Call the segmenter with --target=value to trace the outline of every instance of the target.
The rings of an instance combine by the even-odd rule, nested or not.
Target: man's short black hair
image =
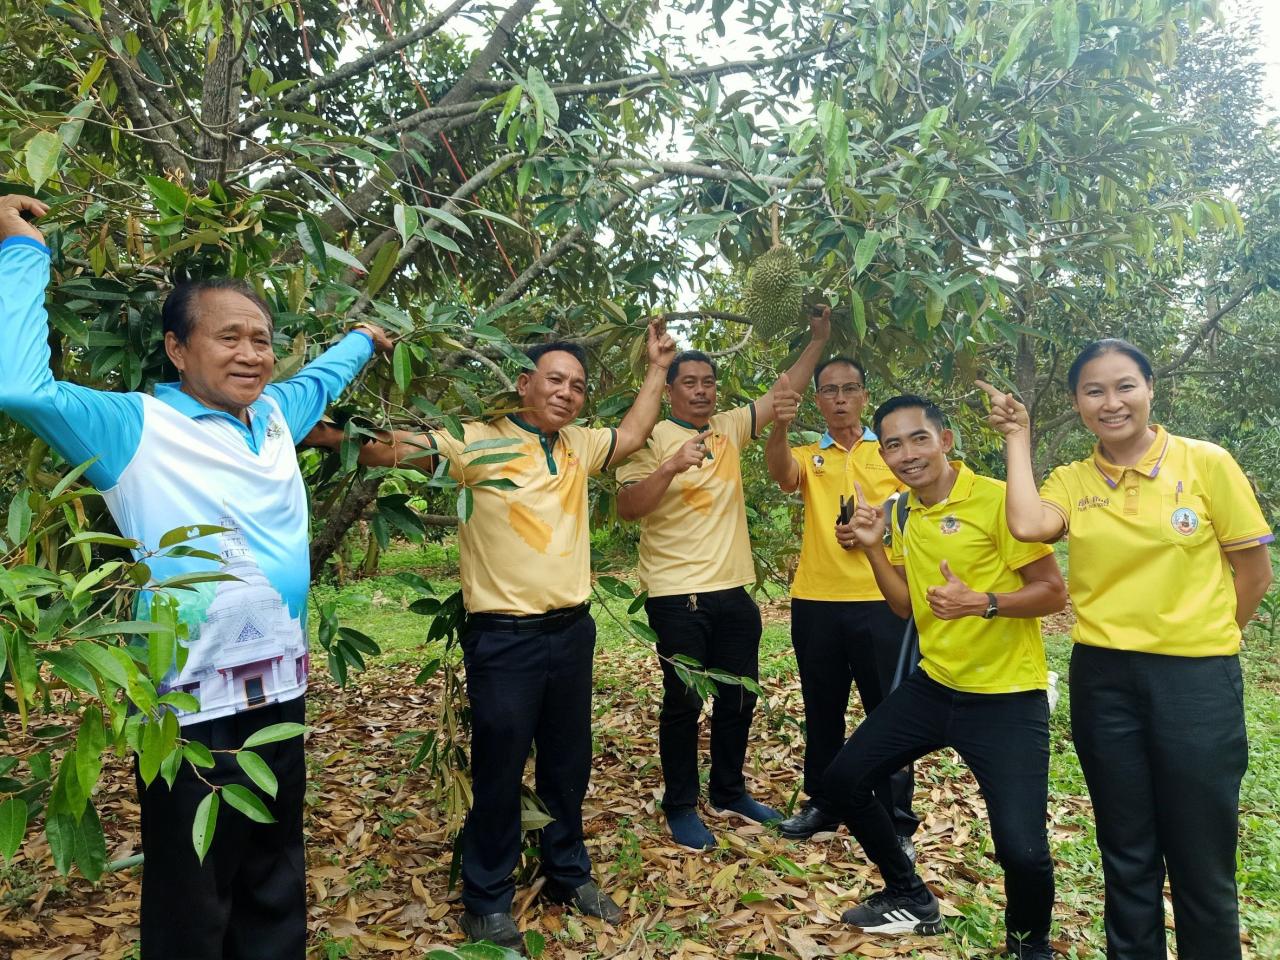
[[[839,355],[828,359],[817,365],[814,371],[813,379],[815,390],[818,386],[820,376],[825,369],[833,365],[842,364],[851,366],[857,370],[865,387],[867,379],[864,367],[857,359],[843,355]]]
[[[923,410],[926,419],[936,427],[940,432],[946,428],[946,419],[941,409],[933,402],[922,396],[907,394],[893,397],[880,404],[875,411],[873,418],[873,430],[878,436],[881,432],[883,420],[890,414],[902,409],[916,408]]]
[[[587,355],[585,350],[579,343],[561,340],[537,344],[530,347],[525,351],[527,357],[536,365],[542,356],[551,352],[566,352],[575,358],[581,365],[585,376],[588,370]]]
[[[180,343],[187,344],[198,315],[197,303],[201,294],[207,291],[228,291],[240,294],[254,303],[270,322],[272,315],[271,308],[252,286],[240,279],[223,277],[189,281],[176,285],[166,299],[162,311],[162,329],[165,334],[172,332]]]
[[[704,352],[696,350],[686,350],[678,353],[673,359],[666,376],[667,385],[673,384],[677,378],[681,364],[685,362],[699,362],[706,363],[711,369],[713,376],[718,376],[717,366],[713,359]]]

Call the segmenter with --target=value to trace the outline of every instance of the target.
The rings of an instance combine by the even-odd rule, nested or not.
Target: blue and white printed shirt
[[[309,661],[305,622],[310,575],[307,499],[294,448],[373,354],[372,338],[358,333],[346,337],[290,379],[267,386],[248,411],[248,425],[226,412],[208,408],[173,384],[157,384],[154,395],[99,391],[52,378],[44,297],[49,280],[49,250],[34,240],[17,236],[0,243],[0,333],[8,347],[0,353],[0,409],[33,431],[72,465],[97,458],[84,475],[102,494],[123,536],[139,541],[147,552],[158,550],[161,536],[172,529],[197,524],[224,527],[227,531],[187,541],[188,546],[220,555],[221,563],[198,557],[152,557],[147,561],[155,583],[182,574],[220,570],[237,578],[170,592],[188,629],[186,662],[180,675],[175,666],[163,680],[162,690],[179,689],[197,696],[201,710],[180,716],[183,724],[222,717],[263,704],[293,699],[305,693]],[[146,618],[153,595],[142,593],[137,615]]]

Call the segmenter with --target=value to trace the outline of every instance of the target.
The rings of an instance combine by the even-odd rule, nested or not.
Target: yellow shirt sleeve
[[[464,429],[464,441],[459,441],[446,430],[432,430],[429,435],[439,454],[449,462],[449,474],[454,479],[459,481],[462,477],[462,460],[464,447],[469,440],[476,439],[469,434],[470,424],[465,424]]]
[[[997,548],[1001,557],[1011,570],[1017,570],[1043,557],[1053,554],[1053,548],[1048,544],[1036,542],[1028,543],[1020,541],[1014,538],[1008,526],[1004,500],[1002,495],[994,532]]]
[[[899,529],[897,521],[897,512],[895,503],[895,509],[891,511],[888,521],[891,531],[891,536],[889,554],[889,560],[893,566],[905,566],[906,559],[904,539],[904,530]],[[910,510],[907,514],[907,523],[910,524]],[[905,492],[902,496],[908,496]]]
[[[726,434],[732,443],[741,450],[756,436],[756,415],[755,406],[753,402],[714,416],[710,425]]]
[[[656,470],[659,464],[654,440],[651,436],[646,444],[630,456],[616,471],[616,477],[619,483],[626,484],[640,481],[646,478]]]
[[[1271,532],[1259,506],[1250,483],[1233,457],[1222,448],[1210,445],[1206,451],[1208,461],[1202,478],[1217,538],[1224,551],[1238,550],[1269,542]]]
[[[1067,464],[1054,469],[1041,487],[1039,492],[1040,500],[1060,515],[1064,524],[1064,530],[1069,529],[1071,511],[1070,507],[1072,499],[1068,486],[1067,480],[1071,467]]]
[[[616,446],[616,430],[612,428],[588,428],[576,426],[569,426],[562,429],[561,433],[586,468],[589,475],[596,475],[605,467]]]

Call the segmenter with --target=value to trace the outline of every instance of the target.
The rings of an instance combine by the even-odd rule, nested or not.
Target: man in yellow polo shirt
[[[536,744],[536,793],[554,819],[540,831],[545,895],[612,923],[622,919],[618,906],[592,881],[590,860],[583,842],[581,807],[590,776],[592,664],[596,630],[586,602],[591,590],[587,479],[643,446],[657,420],[665,377],[675,352],[674,342],[656,321],[648,330],[648,372],[638,396],[617,429],[593,429],[575,425],[587,393],[587,357],[581,346],[570,342],[544,343],[526,351],[535,368],[520,374],[516,386],[524,406],[521,414],[465,425],[462,439],[440,429],[425,435],[397,432],[390,443],[369,442],[361,449],[361,463],[388,466],[440,454],[449,461],[450,475],[473,494],[473,515],[459,527],[460,575],[468,619],[461,639],[472,722],[471,765],[473,802],[462,836],[462,927],[467,936],[518,950],[523,940],[510,913],[521,838],[520,785],[531,745]],[[340,438],[313,438],[314,446],[341,443]]]
[[[756,580],[749,541],[739,451],[773,420],[776,394],[808,380],[830,334],[830,310],[824,307],[811,318],[811,339],[793,366],[766,395],[750,404],[716,414],[716,368],[713,359],[694,350],[678,354],[667,375],[671,417],[656,425],[649,443],[619,470],[618,513],[624,519],[642,518],[638,576],[649,596],[645,605],[650,625],[657,635],[664,690],[659,720],[659,748],[665,784],[664,812],[676,843],[696,851],[715,846],[715,839],[699,816],[698,729],[703,698],[679,676],[675,657],[691,658],[703,667],[756,681],[762,624],[758,608],[745,588]],[[756,695],[744,685],[717,683],[711,722],[709,800],[714,813],[760,823],[782,819],[776,810],[754,800],[746,790],[743,768]]]
[[[893,771],[945,746],[953,747],[974,773],[987,805],[995,850],[1006,876],[1006,945],[1011,957],[1052,960],[1048,933],[1055,891],[1046,827],[1049,750],[1046,666],[1038,618],[1064,608],[1067,591],[1049,546],[1015,541],[1005,520],[1005,485],[946,459],[954,440],[938,407],[920,396],[898,396],[879,406],[873,419],[884,461],[909,490],[909,510],[902,531],[893,523],[891,551],[884,550],[885,511],[869,503],[860,488],[853,522],[836,529],[841,544],[862,547],[888,604],[901,615],[914,614],[920,634],[921,669],[913,673],[867,717],[827,769],[821,793],[839,804],[849,829],[881,872],[886,888],[844,913],[842,920],[871,933],[939,933],[943,928],[938,904],[898,842],[890,816],[873,795],[874,786]]]
[[[887,501],[901,486],[880,455],[876,435],[860,422],[867,400],[865,369],[854,358],[839,356],[821,362],[814,374],[817,402],[827,429],[819,441],[790,449],[787,437],[795,406],[780,404],[765,450],[769,473],[783,491],[800,494],[805,511],[800,558],[792,586],[791,631],[805,710],[804,788],[809,803],[777,827],[784,838],[805,839],[840,826],[836,806],[820,794],[821,777],[846,740],[846,714],[851,688],[855,683],[866,715],[887,696],[898,663],[906,623],[891,610],[881,594],[868,561],[860,550],[843,550],[835,538],[835,526],[844,501],[852,512],[857,482],[873,505]],[[919,822],[912,812],[913,776],[910,766],[895,772],[874,790],[879,801],[889,811],[902,845],[912,855],[911,837]]]

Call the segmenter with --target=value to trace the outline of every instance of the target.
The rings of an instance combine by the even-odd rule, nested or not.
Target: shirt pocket
[[[1161,499],[1161,510],[1158,520],[1163,541],[1185,546],[1196,546],[1213,538],[1213,526],[1209,517],[1207,503],[1199,496],[1183,492],[1175,494],[1164,494]]]

